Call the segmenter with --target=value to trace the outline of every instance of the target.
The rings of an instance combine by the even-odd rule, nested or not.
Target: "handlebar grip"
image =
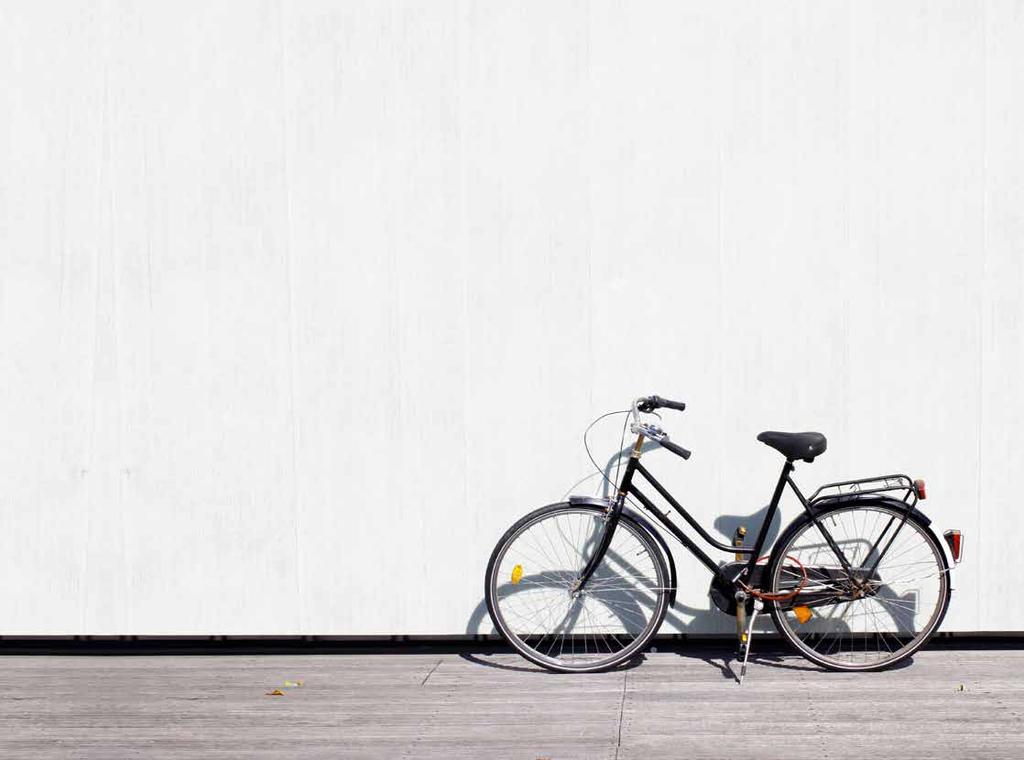
[[[683,402],[678,402],[662,398],[656,395],[650,397],[651,402],[657,407],[671,409],[678,411],[685,411],[687,405]]]
[[[659,441],[660,445],[687,461],[690,457],[692,452],[670,441],[667,437]]]

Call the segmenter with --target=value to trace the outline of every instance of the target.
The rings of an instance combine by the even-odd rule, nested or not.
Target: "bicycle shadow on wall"
[[[710,598],[706,608],[697,608],[677,600],[666,613],[662,627],[681,634],[722,632],[723,626],[727,632],[733,621],[711,604]],[[628,630],[630,620],[645,616],[638,604],[646,604],[648,613],[656,603],[655,596],[641,597],[624,593],[613,598],[609,610],[622,626]],[[510,581],[501,585],[500,594],[517,594],[528,588],[535,590],[542,587],[563,588],[577,576],[579,570],[567,569],[556,578],[549,572],[544,578],[525,576],[514,584]],[[738,526],[745,525],[750,532],[757,532],[770,507],[766,505],[749,515],[721,515],[713,521],[714,528],[730,539]],[[488,640],[501,640],[490,621],[485,599],[481,598],[468,618],[464,633],[477,638],[484,637]],[[599,495],[606,498],[612,493],[616,464],[631,453],[632,447],[628,446],[610,457],[604,468]],[[509,666],[486,661],[472,655],[463,655],[464,659],[486,666],[531,672],[542,672],[531,666]],[[781,515],[777,512],[767,534],[767,546],[774,542],[780,531]],[[610,551],[608,557],[610,563],[628,570],[633,566],[624,557]],[[658,443],[644,442],[643,453],[659,448]],[[629,498],[631,508],[642,515],[646,510]],[[586,481],[599,475],[595,473],[570,487],[571,493]],[[638,658],[620,667],[634,667],[641,662]],[[600,534],[597,530],[590,539],[596,541]],[[481,634],[481,627],[486,624],[489,630]],[[768,625],[767,631],[773,631],[769,621],[765,621]],[[725,647],[731,646],[731,641],[723,641]]]
[[[604,593],[603,611],[610,626],[627,634],[633,633],[634,620],[647,620],[658,604],[657,595],[640,593],[633,587],[630,592]],[[708,600],[708,608],[697,608],[677,601],[663,618],[673,630],[683,633],[712,633],[732,628],[732,621]],[[510,579],[499,586],[498,595],[506,600],[532,592],[563,592],[578,577],[578,568],[568,567]],[[880,600],[896,610],[893,620],[899,632],[912,630],[918,601],[913,591],[903,596],[884,586],[879,593]],[[595,573],[593,580],[598,584],[614,581],[620,572],[629,577],[638,577],[641,573],[625,556],[609,548],[606,561]],[[723,515],[714,520],[714,529],[729,538],[741,524],[756,534],[769,509],[767,505],[749,515]],[[468,618],[465,633],[476,638],[501,639],[492,625],[488,633],[480,634],[481,628],[489,619],[485,598],[481,599]],[[815,670],[814,666],[788,664],[771,649],[754,654],[752,659],[768,666],[790,669]],[[696,655],[703,661],[720,670],[724,679],[736,678],[729,664],[735,659],[731,654],[716,655],[704,653]],[[626,456],[631,449],[627,448],[610,458],[604,470],[601,495],[606,497],[612,492],[612,470],[620,456]],[[491,662],[470,654],[462,654],[463,659],[485,666],[527,672],[544,672],[527,665],[515,666]],[[574,631],[583,607],[569,607],[564,619],[554,623],[557,631]],[[584,540],[582,555],[587,556],[594,550],[603,531],[601,521],[595,521],[594,529]],[[766,546],[772,546],[780,533],[781,517],[777,512],[766,535]],[[763,615],[756,629],[762,633],[775,633],[775,627],[769,616]],[[640,654],[615,669],[631,668],[641,663],[644,656]],[[635,511],[642,514],[644,510],[634,503]],[[723,641],[723,649],[729,648],[731,642]],[[646,444],[645,449],[653,449],[657,444]],[[843,625],[847,634],[853,633],[848,626]],[[569,489],[575,490],[583,481]]]

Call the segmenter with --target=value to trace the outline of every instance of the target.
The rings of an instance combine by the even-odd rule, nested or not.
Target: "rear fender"
[[[826,515],[832,511],[851,506],[880,506],[908,514],[908,518],[925,528],[939,547],[951,579],[954,565],[945,541],[939,540],[930,527],[932,520],[913,504],[882,494],[874,494],[858,495],[848,494],[846,495],[815,499],[807,505],[808,511],[816,517]],[[779,551],[792,533],[811,520],[811,516],[805,512],[794,519],[784,530],[777,540],[772,552],[770,566],[779,559]]]
[[[925,526],[931,526],[931,520],[913,504],[908,503],[902,500],[883,494],[847,495],[823,497],[810,502],[807,506],[809,511],[815,515],[822,514],[839,508],[851,506],[880,506],[889,508],[899,512],[907,512],[921,524]]]

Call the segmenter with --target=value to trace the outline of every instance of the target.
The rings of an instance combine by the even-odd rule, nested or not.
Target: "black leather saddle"
[[[801,459],[810,462],[819,455],[825,452],[827,445],[827,440],[823,434],[816,432],[791,433],[772,431],[766,431],[758,434],[757,439],[780,452],[789,460]]]

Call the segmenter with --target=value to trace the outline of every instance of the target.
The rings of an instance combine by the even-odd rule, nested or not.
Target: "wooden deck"
[[[824,673],[789,655],[766,655],[752,663],[746,682],[739,687],[728,669],[728,655],[712,650],[650,653],[639,666],[608,674],[565,676],[541,673],[513,655],[412,654],[257,656],[0,656],[0,758],[127,758],[131,757],[224,758],[374,757],[399,758],[732,758],[1019,758],[1024,756],[1024,651],[944,650],[920,652],[911,665],[889,672],[859,675]]]

